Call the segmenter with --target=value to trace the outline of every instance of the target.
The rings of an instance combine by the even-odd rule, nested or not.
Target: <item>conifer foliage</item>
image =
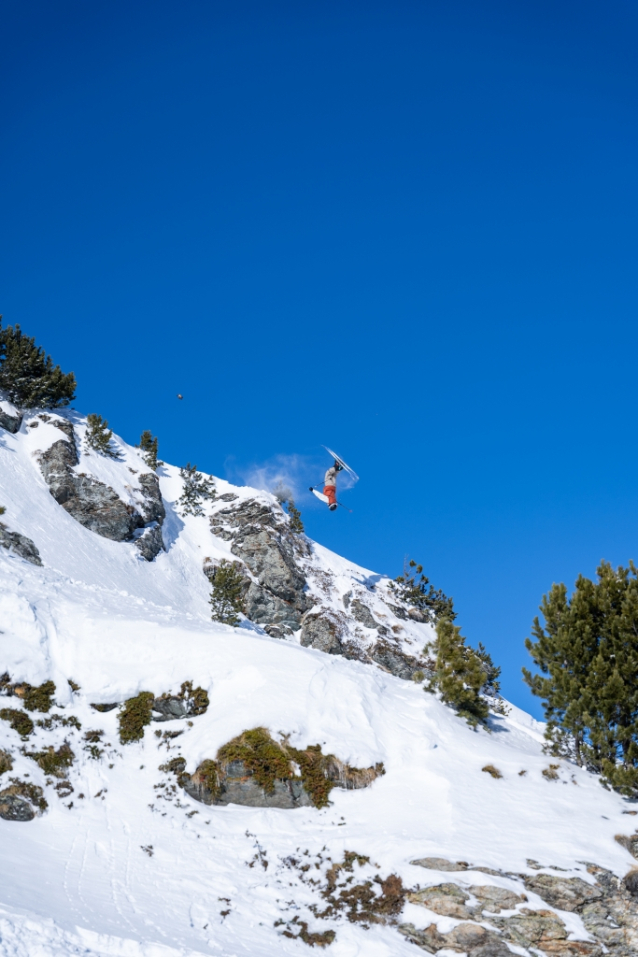
[[[51,357],[46,354],[43,348],[36,345],[35,339],[24,335],[19,325],[2,328],[0,315],[0,389],[6,393],[10,401],[23,408],[57,408],[65,406],[75,398],[76,380],[73,373],[63,373],[59,366],[54,366]]]
[[[180,476],[184,482],[183,490],[177,504],[182,509],[182,515],[189,515],[200,516],[204,514],[202,506],[202,502],[215,499],[216,489],[214,480],[211,476],[207,477],[197,471],[197,466],[188,463],[185,467],[180,469]]]
[[[532,628],[533,639],[526,639],[526,646],[540,674],[523,668],[524,679],[535,695],[542,699],[547,725],[546,733],[554,753],[571,757],[576,763],[602,775],[604,782],[626,795],[638,796],[638,571],[633,563],[615,570],[609,563],[603,561],[597,570],[597,582],[580,575],[570,598],[564,584],[555,584],[542,601],[540,609],[544,619],[544,628],[537,617]]]
[[[411,560],[405,564],[403,574],[398,576],[392,585],[394,591],[400,599],[420,609],[425,614],[428,621],[432,622],[444,617],[452,621],[457,617],[453,609],[453,599],[449,598],[440,590],[435,590],[423,572],[423,566]]]
[[[300,511],[296,506],[294,501],[291,496],[286,502],[286,506],[290,519],[290,527],[293,532],[297,534],[303,534],[305,530]]]
[[[454,625],[449,617],[441,617],[436,626],[437,639],[434,646],[436,657],[435,672],[427,688],[430,691],[439,691],[442,701],[452,707],[474,727],[480,722],[486,722],[490,708],[482,695],[489,680],[486,671],[486,659],[488,660],[492,682],[498,678],[501,669],[495,669],[490,657],[480,645],[481,652],[477,652],[466,644],[459,627]]]
[[[242,610],[242,592],[245,580],[240,570],[238,563],[222,560],[215,570],[212,576],[212,591],[210,600],[213,620],[233,626],[237,625],[240,621],[239,614]]]
[[[137,447],[141,451],[143,460],[149,468],[155,471],[160,463],[158,461],[158,438],[153,436],[149,430],[144,430],[141,435],[140,441]]]
[[[107,420],[103,419],[101,415],[95,414],[89,414],[87,417],[87,428],[84,441],[85,447],[111,458],[119,458],[119,454],[117,450],[112,448],[110,444],[113,434],[112,430],[109,429]]]

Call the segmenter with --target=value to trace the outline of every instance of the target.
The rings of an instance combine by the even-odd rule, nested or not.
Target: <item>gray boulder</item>
[[[371,629],[375,629],[380,625],[374,618],[368,606],[359,600],[356,599],[351,602],[351,606],[350,608],[352,616],[364,626]]]
[[[427,858],[415,859],[409,862],[413,865],[420,866],[429,869],[445,872],[458,872],[466,870],[468,866],[466,862],[451,862],[447,859],[436,857],[425,857]]]
[[[453,883],[447,883],[409,892],[407,899],[412,903],[421,905],[438,915],[463,920],[471,919],[472,913],[465,905],[469,898],[469,894]]]
[[[269,807],[285,809],[312,806],[312,802],[300,780],[275,780],[273,790],[268,792],[255,781],[252,771],[241,761],[234,761],[218,769],[218,789],[215,793],[209,788],[205,767],[201,766],[192,776],[185,774],[180,775],[180,782],[188,794],[195,799],[205,804],[227,805],[234,804],[252,807]]]
[[[148,562],[152,562],[157,555],[165,548],[161,528],[157,523],[153,526],[146,528],[141,536],[135,540],[136,547],[138,548],[143,558]]]
[[[19,430],[23,418],[22,414],[20,414],[13,416],[0,409],[0,427],[13,434],[16,434]]]
[[[600,899],[603,895],[601,889],[576,877],[566,878],[545,874],[539,874],[530,877],[526,877],[524,882],[527,889],[537,894],[551,905],[565,911],[575,911],[584,904]]]
[[[192,711],[188,699],[178,696],[165,696],[160,698],[154,699],[152,706],[152,720],[158,722],[186,718]]]
[[[326,653],[339,655],[344,653],[344,646],[342,640],[344,629],[343,623],[334,612],[326,611],[308,613],[302,620],[301,645],[305,647],[311,647]]]
[[[6,549],[33,564],[38,566],[42,566],[42,562],[37,548],[31,539],[16,532],[10,532],[3,523],[0,523],[0,546]]]
[[[27,822],[35,818],[35,812],[30,802],[21,797],[4,791],[0,793],[0,818],[7,821]]]

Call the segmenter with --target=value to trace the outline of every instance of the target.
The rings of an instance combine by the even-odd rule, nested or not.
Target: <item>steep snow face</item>
[[[353,921],[338,909],[324,918],[329,867],[355,851],[363,862],[350,864],[355,883],[398,875],[406,888],[456,881],[467,887],[488,884],[521,893],[517,874],[535,875],[536,860],[547,873],[595,884],[583,861],[593,862],[622,877],[632,860],[613,835],[633,831],[632,807],[583,770],[561,761],[548,778],[541,725],[516,708],[490,719],[491,732],[473,730],[415,682],[402,680],[364,659],[383,627],[404,655],[418,656],[432,638],[431,626],[393,616],[390,582],[310,542],[298,553],[311,608],[338,616],[364,661],[303,646],[301,631],[277,639],[249,621],[234,629],[211,622],[204,561],[234,560],[233,539],[212,535],[210,518],[251,499],[278,510],[272,495],[216,480],[218,498],[198,517],[181,515],[176,503],[183,489],[178,469],[166,465],[158,472],[167,515],[162,529],[166,551],[146,563],[132,543],[109,541],[80,526],[51,496],[38,466],[38,455],[60,437],[55,426],[27,415],[16,434],[0,431],[0,492],[7,527],[34,540],[44,565],[39,568],[0,548],[0,672],[35,686],[51,678],[57,687],[51,714],[29,713],[36,726],[27,740],[0,719],[0,750],[10,754],[14,767],[0,776],[0,790],[16,779],[41,787],[49,808],[30,822],[0,820],[0,955],[67,955],[164,957],[209,954],[261,957],[309,952],[301,934],[335,932],[328,952],[339,957],[407,957],[419,952],[395,924],[452,932],[461,922],[408,900],[387,921]],[[361,769],[382,762],[386,773],[365,790],[332,792],[330,807],[288,810],[204,805],[191,799],[163,766],[181,756],[189,773],[242,731],[262,726],[300,749],[314,744]],[[149,725],[141,741],[123,746],[118,739],[118,709],[98,712],[90,705],[122,702],[143,691],[174,694],[186,680],[207,690],[211,702],[205,715]],[[109,485],[133,508],[145,466],[137,450],[117,439],[119,462],[82,452],[79,469]],[[67,742],[75,759],[63,778],[46,773],[33,757]],[[427,857],[467,862],[456,875],[409,863]],[[566,930],[582,941],[592,940],[578,912],[559,911]],[[526,908],[547,907],[538,894],[528,890]],[[65,412],[81,438],[84,420],[74,412]],[[19,698],[6,696],[0,706],[23,711]],[[501,778],[481,770],[491,764]]]

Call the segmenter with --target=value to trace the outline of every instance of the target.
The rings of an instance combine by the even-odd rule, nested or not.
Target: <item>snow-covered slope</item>
[[[165,465],[158,471],[166,515],[162,531],[165,548],[152,562],[144,561],[133,542],[110,541],[83,527],[53,499],[39,466],[39,455],[61,438],[59,429],[42,419],[34,429],[27,416],[16,435],[0,429],[0,499],[7,528],[32,540],[40,551],[41,568],[0,547],[0,673],[35,686],[51,678],[56,686],[53,727],[38,726],[25,744],[6,720],[0,721],[0,748],[12,755],[13,769],[0,777],[0,789],[13,777],[43,787],[49,809],[27,822],[0,820],[0,955],[111,955],[157,957],[199,954],[256,957],[306,953],[311,943],[296,935],[335,931],[336,939],[314,941],[339,957],[399,957],[420,953],[404,926],[452,931],[461,921],[409,900],[388,920],[349,920],[346,907],[322,917],[328,868],[352,851],[370,861],[350,865],[354,883],[397,874],[407,889],[453,881],[467,887],[488,884],[522,893],[519,875],[550,874],[595,883],[583,862],[592,862],[622,877],[633,861],[613,835],[633,832],[633,807],[585,771],[563,762],[548,775],[541,725],[515,708],[491,718],[491,731],[475,731],[414,681],[402,680],[365,658],[374,632],[349,614],[349,602],[361,596],[404,656],[418,656],[432,636],[430,625],[393,617],[387,608],[389,582],[310,542],[298,559],[308,579],[309,604],[340,616],[361,652],[348,657],[302,646],[298,632],[275,638],[247,620],[235,629],[210,621],[210,584],[202,569],[205,560],[235,559],[231,541],[212,534],[210,518],[227,508],[251,499],[278,510],[272,495],[216,480],[218,497],[200,517],[180,515],[175,504],[183,488],[178,469]],[[315,744],[360,769],[382,762],[386,773],[361,790],[333,790],[329,807],[286,809],[206,805],[191,799],[159,766],[182,755],[189,773],[237,734],[259,726],[301,748]],[[118,709],[100,713],[90,705],[121,702],[143,691],[175,694],[186,680],[205,688],[211,700],[207,712],[191,720],[150,725],[141,742],[123,745],[118,740]],[[147,470],[137,450],[118,440],[119,461],[81,452],[77,469],[106,483],[133,509],[139,499],[138,475]],[[67,774],[72,792],[42,770],[29,755],[66,741],[76,757]],[[578,911],[558,908],[567,933],[596,947]],[[427,857],[467,862],[454,873],[409,863]],[[86,422],[75,412],[64,412],[80,439]],[[526,908],[547,907],[528,885]],[[97,758],[86,734],[103,731]],[[16,696],[0,698],[0,707],[23,708]],[[515,953],[531,952],[509,940]],[[491,764],[501,778],[481,770]]]

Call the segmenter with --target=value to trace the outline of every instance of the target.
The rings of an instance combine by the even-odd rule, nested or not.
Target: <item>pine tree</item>
[[[242,611],[242,592],[245,580],[240,570],[238,563],[222,560],[215,570],[212,576],[212,589],[210,601],[212,609],[212,620],[233,626],[237,625],[240,620],[239,615]]]
[[[423,567],[411,559],[404,567],[404,572],[395,579],[391,586],[399,598],[424,612],[428,621],[432,622],[444,617],[453,621],[457,616],[453,609],[453,599],[448,597],[440,590],[435,590],[423,572]]]
[[[502,670],[499,666],[495,666],[492,658],[480,641],[475,652],[480,661],[484,676],[484,681],[480,691],[488,697],[495,698],[499,696],[500,692],[500,683],[499,678]]]
[[[535,618],[532,631],[535,641],[527,638],[526,646],[541,674],[523,669],[524,679],[535,695],[542,699],[547,725],[547,736],[555,753],[564,754],[603,776],[604,781],[625,794],[638,795],[638,573],[634,564],[616,569],[604,561],[597,570],[597,583],[579,575],[571,599],[564,584],[554,585],[541,604],[545,627]]]
[[[36,346],[34,338],[23,335],[19,325],[2,328],[0,315],[0,390],[4,390],[10,401],[23,408],[58,408],[68,405],[75,397],[76,381],[73,373],[63,374],[59,366],[53,366],[52,358],[45,353],[43,348]]]
[[[197,471],[197,466],[188,463],[185,467],[180,469],[180,476],[184,482],[183,490],[177,504],[181,507],[183,515],[190,515],[199,516],[203,515],[202,501],[214,500],[216,493],[215,481],[212,476],[206,477]]]
[[[104,455],[115,459],[119,458],[119,454],[117,450],[113,449],[110,444],[113,434],[112,430],[108,429],[108,421],[104,419],[99,414],[89,414],[87,417],[87,429],[85,435],[85,447]]]
[[[290,517],[290,527],[293,532],[297,534],[303,534],[305,530],[300,511],[296,506],[292,497],[289,497],[286,502],[287,511]]]
[[[484,668],[484,660],[471,648],[467,646],[458,626],[454,625],[451,619],[443,617],[436,624],[437,639],[434,646],[436,657],[435,673],[428,686],[427,690],[440,692],[442,701],[452,707],[474,727],[480,722],[485,722],[489,713],[488,705],[481,695],[486,685],[486,676]]]
[[[158,468],[158,438],[153,436],[149,430],[144,430],[141,435],[140,441],[137,447],[141,450],[143,459],[148,467],[154,471]]]

